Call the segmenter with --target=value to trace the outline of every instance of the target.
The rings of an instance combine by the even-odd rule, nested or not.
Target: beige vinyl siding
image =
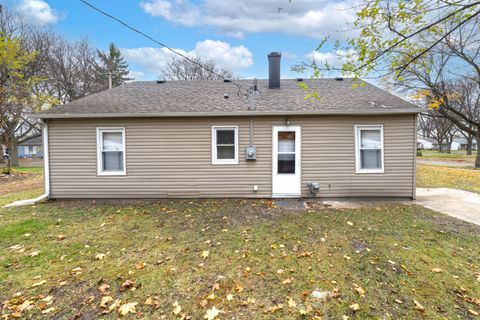
[[[49,120],[51,194],[52,198],[113,198],[220,197],[271,197],[272,126],[285,124],[286,117],[265,117],[254,117],[254,143],[257,147],[257,161],[245,161],[245,147],[249,142],[249,117],[197,118],[154,118]],[[302,134],[302,196],[309,196],[306,181],[320,181],[320,197],[380,196],[387,197],[412,197],[413,185],[415,124],[413,114],[392,116],[329,116],[289,117],[291,124],[301,126]],[[355,153],[354,124],[380,124],[384,125],[385,159],[385,174],[355,174]],[[96,127],[125,127],[126,143],[126,176],[97,176]],[[212,126],[238,126],[239,154],[239,164],[212,165],[211,142]],[[258,192],[253,191],[253,185],[258,185]]]

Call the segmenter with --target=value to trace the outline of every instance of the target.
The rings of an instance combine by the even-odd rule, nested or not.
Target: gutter
[[[49,149],[48,136],[49,138],[48,131],[48,124],[41,119],[38,119],[38,121],[42,126],[42,133],[44,145],[44,194],[36,198],[24,200],[15,201],[4,206],[1,208],[7,208],[21,206],[32,205],[45,199],[48,199],[50,195],[50,182],[49,159]]]
[[[155,117],[194,117],[245,116],[291,116],[328,115],[384,115],[407,114],[416,114],[420,113],[424,110],[420,108],[416,109],[410,107],[409,109],[399,110],[392,110],[390,109],[371,111],[360,112],[356,111],[346,111],[342,112],[336,111],[317,111],[309,112],[287,111],[259,111],[227,112],[173,112],[135,113],[96,113],[74,114],[68,113],[56,114],[52,113],[32,114],[29,116],[36,118],[46,119],[89,118],[132,118]]]

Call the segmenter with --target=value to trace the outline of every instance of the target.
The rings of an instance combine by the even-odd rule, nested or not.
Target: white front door
[[[272,197],[301,197],[301,131],[299,126],[274,126],[273,131],[272,148],[273,152],[272,159],[273,163],[272,164]]]

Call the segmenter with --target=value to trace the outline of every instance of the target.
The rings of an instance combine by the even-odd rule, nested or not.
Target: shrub
[[[423,156],[423,154],[421,150],[417,150],[416,156],[417,155],[419,157]]]

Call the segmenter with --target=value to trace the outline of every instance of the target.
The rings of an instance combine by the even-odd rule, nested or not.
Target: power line
[[[153,42],[165,48],[175,54],[202,68],[207,71],[217,76],[222,79],[227,80],[224,76],[214,71],[183,54],[179,52],[165,44],[155,39],[142,31],[131,26],[127,23],[116,17],[102,10],[85,0],[79,0],[83,3],[94,10],[111,19],[112,19],[121,24],[125,27],[139,34]],[[238,94],[239,96],[241,86],[230,79],[228,79],[231,83],[238,87]]]

